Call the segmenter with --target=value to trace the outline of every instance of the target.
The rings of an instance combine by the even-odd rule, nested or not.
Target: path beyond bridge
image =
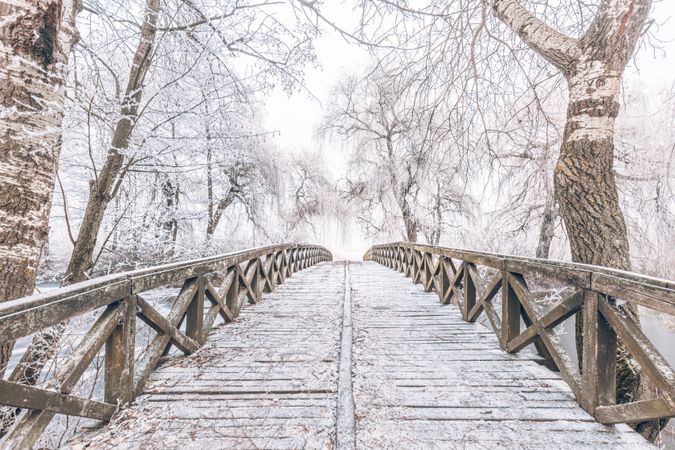
[[[101,429],[80,434],[69,443],[72,448],[206,449],[229,448],[574,448],[652,448],[626,425],[603,426],[579,406],[566,382],[558,374],[541,365],[541,357],[528,351],[514,355],[502,351],[494,332],[481,323],[465,322],[458,307],[439,304],[437,294],[428,293],[398,272],[372,262],[322,262],[297,273],[257,303],[243,309],[237,321],[213,328],[203,346],[191,355],[172,358],[152,372],[142,394]]]

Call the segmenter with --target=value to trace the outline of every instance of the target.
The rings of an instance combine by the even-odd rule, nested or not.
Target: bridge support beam
[[[104,402],[114,404],[124,404],[133,400],[135,347],[136,296],[131,296],[121,300],[124,304],[125,312],[120,318],[117,325],[106,342],[105,347],[104,390]]]
[[[204,311],[204,304],[205,278],[200,276],[197,282],[197,289],[193,298],[187,309],[186,316],[186,335],[201,344],[203,343],[204,339],[202,335]]]

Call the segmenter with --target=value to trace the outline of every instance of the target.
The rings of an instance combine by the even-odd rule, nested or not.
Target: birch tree
[[[48,221],[59,158],[66,76],[70,51],[77,38],[75,19],[78,9],[77,0],[28,0],[22,2],[0,1],[0,138],[0,265],[0,301],[15,299],[33,293],[40,255],[48,233]],[[0,346],[0,378],[4,373],[14,342],[2,342]]]
[[[559,70],[566,78],[569,91],[566,125],[558,161],[554,173],[555,186],[561,213],[570,243],[572,261],[631,270],[628,235],[624,216],[620,206],[614,171],[614,129],[620,106],[619,99],[622,75],[631,57],[651,8],[651,0],[602,0],[589,27],[581,37],[575,38],[564,34],[549,26],[521,5],[518,0],[494,0],[493,7],[495,14],[529,46]],[[646,383],[634,369],[624,348],[620,347],[617,374],[617,401],[621,403],[635,399],[647,390]],[[637,424],[637,429],[652,440],[658,436],[659,428],[658,423]],[[580,342],[583,337],[581,316],[577,315],[577,340],[578,354],[581,361]],[[638,321],[638,314],[635,306],[628,304],[623,308]]]

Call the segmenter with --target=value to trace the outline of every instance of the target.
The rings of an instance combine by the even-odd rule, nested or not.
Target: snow
[[[329,262],[299,272],[257,304],[245,307],[237,322],[213,329],[206,346],[193,355],[174,358],[154,373],[143,396],[117,414],[108,427],[78,435],[68,446],[79,449],[93,443],[98,448],[333,448],[337,434],[352,431],[356,448],[497,448],[558,448],[563,445],[576,448],[614,447],[651,448],[642,438],[627,427],[607,427],[597,423],[577,405],[570,391],[559,375],[540,366],[532,355],[512,356],[501,351],[491,330],[482,325],[463,322],[456,307],[439,305],[435,294],[425,292],[401,274],[371,262]],[[353,384],[353,428],[339,424],[350,410],[343,402],[351,396],[349,385]],[[346,373],[342,365],[349,360],[349,346],[353,358]],[[345,373],[352,375],[347,382],[342,378]]]

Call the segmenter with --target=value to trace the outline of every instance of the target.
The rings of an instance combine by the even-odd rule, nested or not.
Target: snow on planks
[[[531,354],[509,355],[500,350],[493,333],[482,325],[463,322],[455,305],[439,306],[436,295],[426,292],[399,273],[372,262],[348,264],[353,325],[352,366],[357,448],[653,448],[626,426],[608,427],[598,424],[576,404],[566,384],[554,373],[538,365]],[[153,373],[144,395],[116,416],[108,427],[76,437],[71,446],[98,448],[331,448],[335,446],[338,399],[338,380],[345,291],[345,262],[324,263],[296,274],[257,304],[246,306],[236,322],[213,330],[205,347],[192,356],[176,358]]]
[[[78,436],[71,446],[78,448],[89,445],[93,448],[185,449],[190,448],[330,448],[335,436],[337,381],[344,288],[344,263],[323,263],[296,273],[272,293],[265,294],[259,303],[244,307],[238,319],[233,323],[213,329],[204,348],[190,356],[177,358],[157,369],[146,386],[145,393],[129,407],[124,409],[104,429]]]
[[[599,424],[577,405],[568,387],[557,374],[541,366],[526,352],[519,356],[502,352],[493,333],[481,324],[463,322],[459,309],[455,305],[440,306],[436,294],[425,292],[400,273],[373,263],[351,263],[351,272],[354,337],[353,363],[357,448],[598,448],[654,448],[626,426],[608,427]]]

